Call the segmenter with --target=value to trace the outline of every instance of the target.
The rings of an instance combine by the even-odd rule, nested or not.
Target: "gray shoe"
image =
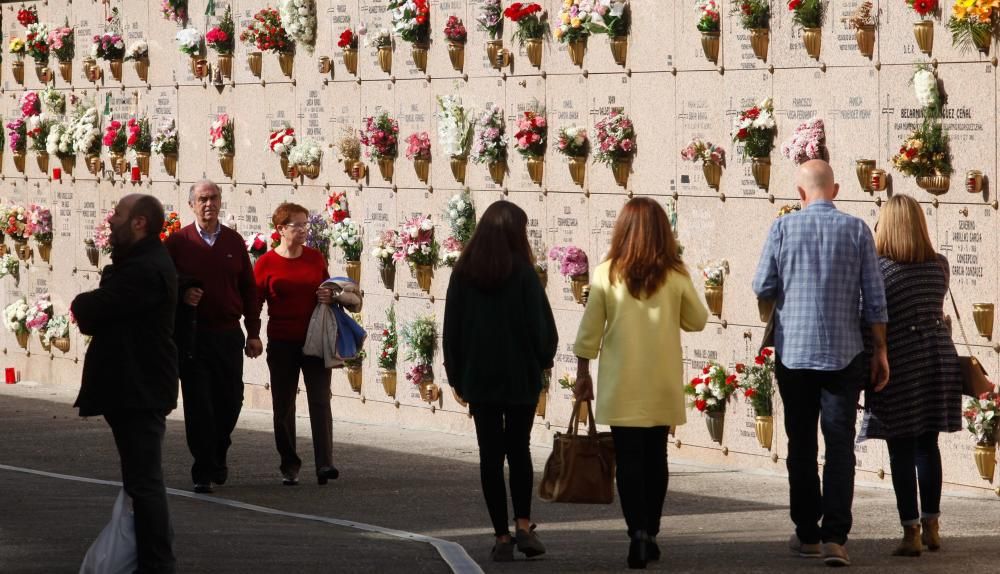
[[[536,525],[532,524],[528,530],[516,529],[515,538],[518,551],[524,554],[528,558],[530,558],[544,554],[546,551],[544,546],[538,537],[534,532]]]
[[[495,562],[510,562],[514,561],[514,555],[513,553],[515,544],[513,540],[510,540],[506,542],[497,542],[491,551],[491,560]]]

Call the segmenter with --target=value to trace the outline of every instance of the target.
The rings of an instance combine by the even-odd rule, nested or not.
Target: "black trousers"
[[[242,330],[236,329],[231,331],[217,332],[199,331],[190,357],[181,359],[181,379],[187,443],[194,460],[191,470],[191,476],[194,483],[224,482],[227,474],[227,454],[232,442],[231,435],[237,423],[244,400],[243,368],[245,339]]]
[[[172,574],[175,570],[175,560],[172,548],[173,536],[162,469],[162,446],[165,430],[165,411],[143,410],[123,410],[106,414],[105,418],[111,428],[120,458],[124,490],[132,498],[136,534],[138,561],[138,573]]]
[[[914,437],[905,437],[886,440],[889,453],[893,484],[897,502],[897,507],[902,525],[909,526],[919,524],[920,519],[937,518],[940,514],[940,505],[943,477],[942,463],[938,443],[938,432],[930,431]],[[919,508],[918,505],[918,483],[919,485]]]
[[[507,496],[504,480],[504,459],[509,464],[509,483],[515,519],[531,519],[531,501],[534,477],[530,452],[530,436],[535,414],[536,405],[509,405],[474,403],[469,407],[474,419],[480,453],[480,477],[486,503],[496,536],[510,535]]]
[[[273,418],[276,446],[281,458],[280,470],[284,474],[298,476],[302,463],[296,451],[296,423],[295,416],[300,371],[305,383],[312,435],[316,469],[332,466],[332,432],[331,387],[332,369],[326,369],[322,358],[303,355],[301,344],[278,341],[270,341],[267,346],[267,362],[270,373],[270,388],[273,406]]]
[[[668,426],[634,427],[612,426],[611,430],[615,446],[617,487],[621,505],[630,538],[636,531],[644,531],[650,536],[656,536],[660,528],[660,522],[669,478],[666,449]]]

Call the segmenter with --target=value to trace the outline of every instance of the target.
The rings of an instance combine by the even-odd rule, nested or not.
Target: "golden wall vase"
[[[707,427],[711,440],[721,445],[724,437],[725,417],[725,411],[721,412],[711,412],[705,413],[705,419]]]
[[[345,48],[343,52],[343,62],[347,71],[352,75],[357,75],[358,59],[358,53],[357,49]]]
[[[426,72],[428,56],[429,44],[423,43],[414,43],[411,48],[411,54],[415,67],[422,72]]]
[[[705,297],[708,308],[711,313],[717,317],[721,317],[723,302],[723,286],[717,286],[705,285]]]
[[[226,177],[231,178],[233,177],[234,163],[234,154],[224,154],[219,156],[221,169]]]
[[[571,177],[574,183],[580,187],[584,186],[586,170],[587,158],[584,156],[579,156],[577,157],[570,157],[569,162],[569,169]]]
[[[392,50],[391,46],[378,47],[378,61],[382,71],[387,74],[391,73],[393,56]]]
[[[24,349],[27,349],[29,340],[30,332],[28,331],[18,331],[16,334],[16,339],[19,346]]]
[[[855,30],[855,36],[859,51],[862,56],[871,59],[873,56],[876,36],[875,25],[865,25]]]
[[[916,182],[918,186],[933,195],[942,195],[948,192],[950,185],[950,177],[942,175],[935,175],[933,176],[921,176],[916,178]]]
[[[930,55],[933,49],[934,35],[934,29],[932,20],[922,20],[913,24],[913,30],[917,45],[921,52],[926,55]]]
[[[12,153],[13,159],[16,170],[21,173],[25,173],[26,152],[20,152],[16,151]]]
[[[22,85],[24,84],[24,62],[19,60],[12,62],[11,67],[12,74],[14,78],[16,83]]]
[[[109,61],[109,66],[113,77],[115,81],[122,82],[122,75],[123,59],[114,59]]]
[[[313,164],[297,165],[295,167],[297,172],[310,179],[315,179],[319,176],[321,168],[320,164],[316,163],[311,163]]]
[[[386,182],[391,182],[394,172],[394,165],[395,159],[392,157],[380,157],[377,161],[381,175]]]
[[[718,190],[720,186],[722,171],[722,167],[720,164],[709,161],[704,163],[703,164],[703,171],[707,184],[711,189]]]
[[[414,275],[421,290],[426,293],[430,293],[433,276],[433,267],[430,265],[414,265],[413,269]]]
[[[721,34],[718,30],[713,32],[701,32],[701,44],[706,58],[714,64],[717,64],[721,45]]]
[[[29,244],[25,241],[21,241],[14,239],[15,249],[15,253],[20,261],[27,261],[33,258],[32,257],[33,253]]]
[[[876,168],[871,170],[870,175],[870,187],[871,191],[883,191],[887,189],[888,181],[888,175],[884,170]]]
[[[462,72],[464,69],[465,51],[465,47],[464,43],[450,41],[448,44],[448,50],[449,56],[452,66],[455,71]]]
[[[37,152],[36,157],[36,163],[40,171],[47,174],[49,169],[49,154],[46,152]]]
[[[618,186],[625,188],[627,187],[632,165],[632,157],[614,159],[611,165],[614,178]]]
[[[459,404],[462,408],[468,407],[468,403],[458,394],[454,387],[451,387],[453,397],[458,405]]]
[[[752,175],[758,187],[762,189],[768,189],[769,185],[771,166],[771,160],[769,156],[768,157],[752,158]]]
[[[529,176],[533,183],[540,186],[543,184],[544,166],[544,159],[541,157],[532,157],[527,159],[527,169]]]
[[[289,78],[293,77],[294,59],[294,55],[291,53],[285,53],[283,52],[278,54],[279,67],[284,75]]]
[[[574,299],[578,304],[586,305],[585,291],[589,284],[589,273],[581,273],[583,274],[575,275],[570,277],[571,288]]]
[[[757,302],[760,321],[763,323],[767,323],[775,309],[775,300],[771,299],[758,299]]]
[[[974,44],[979,52],[980,52],[984,55],[988,55],[993,38],[993,34],[988,34],[983,36],[979,36],[973,35],[972,39]]]
[[[363,377],[363,372],[361,368],[357,367],[346,367],[345,370],[349,384],[353,392],[360,394],[362,389]]]
[[[150,166],[150,152],[136,152],[136,160],[141,173],[144,176],[149,176]]]
[[[386,370],[380,372],[380,379],[383,387],[387,395],[392,398],[396,398],[397,374],[395,370]]]
[[[127,161],[125,157],[124,153],[120,153],[110,152],[110,158],[111,162],[113,171],[119,175],[124,174],[127,168]]]
[[[991,341],[994,324],[995,306],[993,303],[973,303],[973,313],[974,321],[978,331],[979,335]]]
[[[44,64],[36,64],[35,67],[36,76],[39,81],[44,84],[51,82],[53,78],[53,74],[51,69],[48,65]]]
[[[64,61],[60,60],[58,64],[59,66],[60,74],[62,78],[65,82],[72,82],[72,72],[73,66],[72,60],[66,60]]]
[[[70,351],[71,342],[69,337],[56,337],[51,340],[51,345],[55,348],[64,354]]]
[[[452,156],[450,160],[450,167],[456,182],[464,184],[466,179],[467,161],[467,157],[463,156]]]
[[[755,432],[758,444],[770,452],[773,440],[773,431],[774,425],[773,416],[755,416]]]
[[[76,155],[71,155],[59,156],[61,167],[64,173],[68,175],[72,176],[75,167],[76,161]],[[0,155],[0,159],[2,159],[2,155]]]
[[[133,61],[133,66],[137,76],[141,81],[146,82],[148,77],[149,62],[147,58],[141,58]]]
[[[233,55],[231,54],[220,54],[218,57],[217,64],[223,76],[228,79],[232,79]]]
[[[100,252],[93,240],[89,238],[85,240],[85,253],[92,267],[98,267],[100,256]]]
[[[429,179],[430,159],[422,158],[415,158],[413,162],[415,173],[419,181],[426,184]]]
[[[437,384],[435,384],[433,378],[426,378],[419,383],[418,385],[421,398],[424,402],[432,403],[437,401],[440,396],[440,390]]]
[[[542,40],[537,38],[531,38],[526,41],[526,50],[529,62],[534,68],[540,68],[542,60],[543,48]]]
[[[254,76],[260,78],[262,73],[262,52],[252,52],[247,55],[247,61],[249,69]]]
[[[977,170],[969,170],[966,175],[966,191],[971,194],[977,194],[981,192],[983,187],[983,175],[981,171]]]
[[[103,163],[99,155],[95,154],[86,154],[85,159],[88,171],[93,175],[99,175],[103,167]]]
[[[623,67],[626,66],[629,46],[628,36],[619,36],[610,38],[610,46],[613,58],[616,64]]]
[[[507,164],[505,160],[496,161],[488,162],[488,168],[490,176],[493,182],[498,185],[503,185],[505,174],[507,170]]]
[[[585,36],[580,39],[568,42],[568,49],[572,63],[581,68],[583,64],[587,46],[587,37]]]
[[[975,446],[974,457],[978,471],[982,479],[992,483],[995,470],[996,462],[996,452],[997,448],[995,444],[985,443],[980,443]]]
[[[177,154],[164,154],[163,157],[164,170],[172,177],[175,177],[176,175],[177,162],[178,158]]]
[[[755,28],[750,30],[750,37],[752,50],[756,58],[762,61],[767,61],[769,46],[769,28]]]
[[[346,261],[346,271],[348,278],[356,284],[360,284],[361,278],[361,261]]]
[[[816,60],[820,59],[822,40],[822,28],[805,28],[803,31],[803,39],[806,51],[809,56]]]
[[[394,263],[390,263],[390,265],[386,267],[380,267],[380,277],[385,288],[391,291],[394,290],[396,268]]]
[[[876,165],[876,160],[860,159],[862,160],[856,160],[856,174],[859,184],[864,191],[871,192],[872,190],[872,183],[871,174]]]
[[[51,257],[52,247],[52,243],[38,243],[37,247],[40,258],[46,263],[50,263]]]

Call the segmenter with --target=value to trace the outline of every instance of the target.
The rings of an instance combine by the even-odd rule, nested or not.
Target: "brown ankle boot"
[[[892,553],[893,556],[904,556],[917,557],[921,555],[922,546],[921,545],[921,529],[919,525],[903,526],[904,531],[902,540],[900,544]]]
[[[922,519],[922,543],[931,551],[936,551],[940,549],[939,522],[937,518]]]

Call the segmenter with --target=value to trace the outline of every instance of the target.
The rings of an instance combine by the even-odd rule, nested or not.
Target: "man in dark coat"
[[[110,221],[113,264],[103,269],[99,288],[76,297],[70,306],[82,334],[93,336],[85,357],[80,393],[75,404],[82,416],[104,416],[112,430],[121,461],[124,489],[133,500],[138,557],[138,573],[173,573],[175,569],[170,521],[162,469],[162,449],[166,415],[176,407],[178,388],[177,350],[173,340],[174,318],[177,296],[177,278],[175,268],[159,237],[164,221],[164,209],[157,199],[149,195],[131,194],[120,200]]]

